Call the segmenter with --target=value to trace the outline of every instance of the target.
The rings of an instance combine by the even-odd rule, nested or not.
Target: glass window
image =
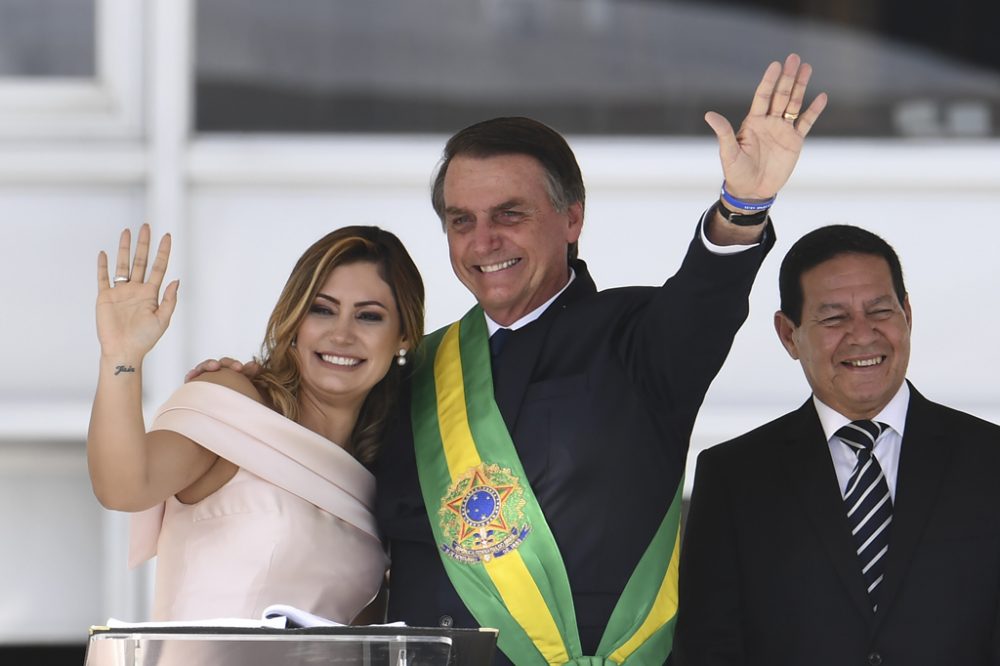
[[[95,0],[0,0],[0,77],[36,78],[45,77],[94,78],[96,69],[95,50]]]
[[[1000,49],[990,30],[1000,23],[1000,3],[960,0],[946,3],[852,0],[773,0],[694,2],[659,0],[365,0],[199,0],[196,11],[196,129],[203,131],[328,132],[450,132],[471,122],[498,115],[531,115],[571,134],[707,134],[702,114],[712,108],[738,121],[767,62],[796,50],[816,66],[815,91],[826,90],[833,101],[816,133],[855,136],[1000,136]]]

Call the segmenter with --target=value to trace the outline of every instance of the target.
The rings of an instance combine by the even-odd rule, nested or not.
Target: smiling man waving
[[[802,108],[811,68],[793,55],[768,67],[738,134],[718,113],[705,116],[718,138],[725,182],[722,198],[701,217],[680,270],[662,286],[598,291],[577,251],[584,219],[585,193],[579,165],[562,135],[527,118],[499,118],[469,126],[448,140],[431,199],[446,232],[454,272],[478,302],[462,320],[428,336],[420,350],[396,431],[387,438],[378,466],[377,514],[392,556],[389,619],[420,625],[499,627],[500,664],[663,664],[671,650],[676,603],[680,494],[689,438],[697,412],[748,311],[748,294],[760,264],[774,241],[767,210],[795,167],[805,137],[825,105],[825,94]]]

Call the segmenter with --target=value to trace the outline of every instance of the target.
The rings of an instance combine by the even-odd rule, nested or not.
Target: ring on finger
[[[793,122],[797,120],[799,116],[799,113],[793,113],[788,111],[782,112],[782,119]]]
[[[116,284],[125,282],[129,282],[130,280],[129,276],[116,275],[113,279],[113,283]]]

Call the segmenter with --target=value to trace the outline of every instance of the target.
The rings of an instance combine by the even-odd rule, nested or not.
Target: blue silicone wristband
[[[776,196],[766,200],[751,202],[739,199],[734,197],[726,190],[724,181],[721,188],[721,196],[724,201],[734,208],[746,211],[756,212],[765,210],[771,207],[776,200]]]

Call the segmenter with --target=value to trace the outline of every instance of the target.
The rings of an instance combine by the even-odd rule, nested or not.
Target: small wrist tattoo
[[[115,377],[121,373],[135,373],[135,368],[130,365],[126,367],[125,365],[117,365],[114,373]]]

